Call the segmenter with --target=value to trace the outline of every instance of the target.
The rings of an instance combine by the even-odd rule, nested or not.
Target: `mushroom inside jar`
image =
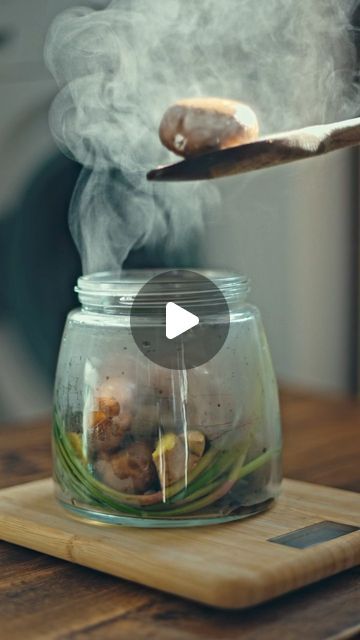
[[[224,511],[238,508],[235,488],[244,478],[270,463],[272,454],[258,441],[255,447],[247,421],[231,422],[232,410],[229,396],[221,398],[210,393],[208,371],[201,367],[198,372],[188,374],[189,390],[188,423],[186,428],[171,415],[171,372],[163,372],[150,378],[150,383],[140,390],[125,377],[111,377],[94,389],[91,410],[84,417],[86,428],[82,434],[77,431],[68,432],[65,452],[59,448],[59,456],[68,471],[71,458],[76,460],[77,474],[81,473],[83,490],[97,503],[143,517],[147,509],[152,518],[170,515],[195,514],[200,510],[212,511],[213,505],[220,505]],[[143,430],[145,407],[152,408],[151,419]],[[229,420],[221,427],[218,422],[220,416]],[[158,409],[165,404],[167,408],[165,415]],[[262,471],[261,479],[269,476]],[[196,411],[196,397],[200,405]],[[206,396],[210,401],[206,407]]]

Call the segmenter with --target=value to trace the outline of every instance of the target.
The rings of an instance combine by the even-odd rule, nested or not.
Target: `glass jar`
[[[127,271],[118,276],[110,273],[96,274],[79,278],[77,289],[82,307],[71,312],[68,316],[59,357],[55,388],[53,442],[56,494],[61,503],[74,514],[104,522],[141,526],[187,526],[232,521],[269,508],[279,491],[281,475],[281,433],[277,387],[259,311],[246,301],[249,286],[246,278],[225,272],[198,272],[210,279],[224,294],[230,311],[229,331],[224,345],[210,361],[193,369],[173,370],[158,365],[143,355],[133,339],[130,324],[130,311],[134,297],[155,272]],[[153,318],[141,316],[138,321],[151,323]],[[138,320],[132,315],[132,324]]]

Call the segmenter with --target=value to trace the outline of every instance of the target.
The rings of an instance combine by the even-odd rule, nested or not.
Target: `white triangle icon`
[[[199,324],[199,317],[176,304],[172,302],[166,303],[166,337],[171,340]]]

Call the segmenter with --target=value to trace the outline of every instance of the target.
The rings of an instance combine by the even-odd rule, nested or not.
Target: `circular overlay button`
[[[182,269],[162,272],[149,280],[140,290],[136,296],[132,305],[130,318],[132,335],[139,349],[149,360],[163,367],[177,370],[195,368],[211,360],[224,345],[229,331],[230,317],[228,306],[224,296],[218,287],[208,278],[198,272]]]

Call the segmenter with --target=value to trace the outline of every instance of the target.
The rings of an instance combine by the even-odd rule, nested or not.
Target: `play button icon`
[[[228,306],[224,296],[215,283],[202,272],[181,269],[156,272],[138,291],[133,300],[130,315],[130,324],[132,335],[137,346],[145,357],[160,366],[176,370],[195,368],[211,360],[224,345],[229,331],[230,319]]]
[[[199,317],[173,302],[166,303],[166,338],[171,340],[191,329],[199,324]]]

